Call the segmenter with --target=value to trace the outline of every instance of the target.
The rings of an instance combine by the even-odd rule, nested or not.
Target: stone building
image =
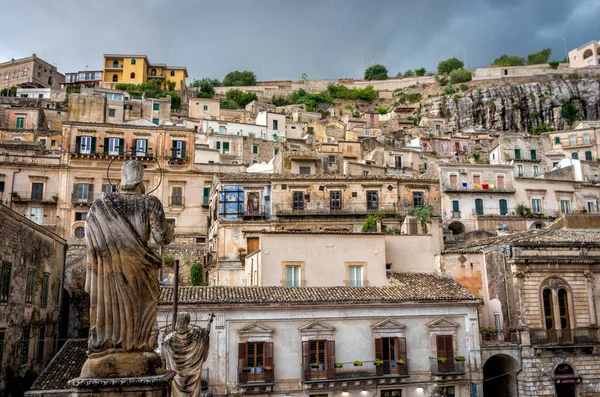
[[[112,89],[119,83],[137,84],[146,83],[150,81],[156,81],[163,83],[169,81],[174,83],[174,90],[184,90],[186,87],[186,79],[188,75],[186,67],[182,66],[169,66],[165,64],[157,64],[151,63],[145,55],[117,54],[104,54],[102,77],[102,87]]]
[[[500,237],[471,241],[446,247],[440,257],[440,271],[449,275],[484,302],[480,315],[483,341],[482,352],[485,394],[502,390],[506,396],[536,396],[543,395],[574,396],[595,396],[600,388],[600,375],[598,321],[598,306],[599,302],[597,268],[600,263],[600,232],[596,229],[550,229],[522,232]],[[584,225],[586,216],[592,223],[593,215],[579,215],[578,223]]]
[[[40,371],[53,356],[65,334],[64,322],[68,320],[68,311],[61,304],[61,295],[63,295],[63,275],[66,249],[65,240],[54,233],[0,204],[0,261],[1,265],[0,284],[0,358],[2,386],[12,388],[11,380],[17,382],[14,376],[23,376],[26,370]],[[64,295],[62,303],[68,302],[68,297]]]
[[[197,325],[202,325],[210,312],[217,314],[211,334],[211,350],[204,366],[209,372],[209,389],[213,395],[252,394],[260,396],[286,394],[291,396],[328,395],[360,396],[366,394],[380,396],[420,396],[444,390],[447,396],[468,396],[472,389],[478,389],[481,396],[481,376],[477,314],[479,301],[452,280],[431,274],[417,273],[401,273],[390,276],[393,286],[371,287],[199,287],[184,287],[179,290],[179,311],[194,312]],[[159,326],[163,327],[171,320],[172,288],[163,287],[159,304]]]
[[[544,144],[541,137],[537,136],[527,136],[520,134],[502,134],[498,139],[498,145],[491,150],[489,154],[489,160],[490,164],[512,164],[514,167],[514,176],[517,178],[525,177],[526,178],[534,178],[542,174],[551,169],[544,158]]]
[[[563,158],[568,158],[577,160],[596,161],[600,156],[600,130],[593,128],[588,129],[582,129],[567,131],[561,131],[544,133],[543,137],[545,140],[546,151],[545,155],[548,161],[548,168],[551,169]]]
[[[438,180],[409,177],[381,176],[307,175],[273,174],[224,174],[215,177],[211,188],[209,205],[210,223],[208,238],[209,255],[206,262],[207,280],[216,285],[243,285],[244,257],[255,251],[259,245],[260,235],[263,231],[346,232],[361,232],[367,216],[377,213],[380,217],[379,232],[384,228],[399,234],[405,217],[413,208],[430,205],[434,214],[439,213]],[[417,234],[419,229],[415,226],[408,234]]]
[[[496,230],[498,224],[509,224],[513,221],[512,217],[516,216],[515,185],[511,165],[498,165],[462,164],[439,164],[439,175],[441,198],[441,207],[444,223],[455,235],[474,230]]]
[[[13,86],[25,88],[59,88],[62,82],[64,82],[65,76],[57,71],[56,67],[32,54],[32,56],[25,58],[15,60],[15,59],[6,62],[0,63],[0,89],[9,88]]]

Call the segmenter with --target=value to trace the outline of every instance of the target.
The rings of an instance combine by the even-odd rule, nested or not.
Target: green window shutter
[[[221,143],[220,141],[216,141],[216,149],[219,150],[221,149]]]
[[[24,117],[17,117],[16,122],[16,129],[18,130],[22,130],[24,127]]]
[[[460,205],[458,200],[455,200],[452,202],[453,212],[459,212],[460,210]]]
[[[531,158],[531,160],[535,160],[537,159],[537,155],[536,150],[530,150]]]
[[[228,142],[223,142],[223,151],[226,152],[226,151],[228,152],[230,147],[230,143]]]
[[[160,110],[160,104],[158,103],[154,103],[153,106],[153,110],[157,111]]]
[[[560,144],[560,137],[555,137],[554,142],[556,144]]]
[[[515,156],[515,159],[521,159],[521,154],[520,149],[516,149],[514,150],[515,154],[514,152]]]

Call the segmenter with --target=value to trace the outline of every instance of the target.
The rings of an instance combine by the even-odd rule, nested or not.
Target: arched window
[[[131,59],[131,65],[136,65],[136,59],[132,58],[134,59]]]
[[[545,323],[545,329],[554,329],[554,322],[552,292],[550,289],[544,289],[543,294],[543,303]]]
[[[116,74],[114,74],[112,78],[113,83],[114,82],[118,82],[118,75]]]
[[[135,73],[133,72],[131,72],[130,77],[132,79],[136,78],[135,77]]]
[[[157,74],[157,73],[156,69],[152,69],[151,72],[151,76],[156,76]]]
[[[119,66],[119,64],[117,60],[114,60],[113,63],[113,68],[118,68]]]
[[[170,76],[175,76],[175,71],[170,71]]]
[[[546,331],[547,342],[558,342],[560,343],[572,341],[571,329],[570,306],[570,293],[567,285],[565,281],[556,276],[552,276],[544,281],[542,285],[541,294],[543,317],[543,327]]]
[[[564,289],[559,289],[558,294],[558,299],[560,315],[560,321],[561,329],[566,329],[570,328],[569,310],[568,305],[568,292]]]

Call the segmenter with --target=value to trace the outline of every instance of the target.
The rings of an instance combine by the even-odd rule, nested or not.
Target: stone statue
[[[164,372],[160,356],[152,351],[157,347],[158,328],[156,324],[159,293],[158,271],[162,264],[162,258],[147,245],[151,234],[156,244],[167,245],[173,240],[173,230],[165,218],[163,207],[159,199],[146,194],[143,182],[143,165],[137,161],[127,161],[122,165],[120,192],[104,194],[92,204],[86,219],[85,232],[87,251],[87,267],[85,289],[90,295],[90,328],[88,344],[88,358],[82,370],[81,378],[97,378],[153,375]]]
[[[200,397],[202,389],[201,380],[203,363],[206,361],[209,350],[209,334],[214,315],[210,316],[207,328],[200,328],[189,325],[190,319],[190,315],[186,312],[177,314],[177,318],[175,330],[167,335],[162,346],[162,351],[164,356],[167,369],[177,372],[171,390],[171,397]]]

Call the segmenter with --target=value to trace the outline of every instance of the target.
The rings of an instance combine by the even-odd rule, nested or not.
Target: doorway
[[[497,354],[490,357],[483,366],[484,376],[484,381],[483,383],[485,396],[508,397],[517,397],[517,382],[516,373],[520,366],[514,358],[508,355],[502,354]]]
[[[558,397],[576,397],[576,383],[579,379],[579,377],[575,375],[575,372],[572,366],[566,363],[562,363],[557,366],[554,372],[554,376],[556,395]]]

